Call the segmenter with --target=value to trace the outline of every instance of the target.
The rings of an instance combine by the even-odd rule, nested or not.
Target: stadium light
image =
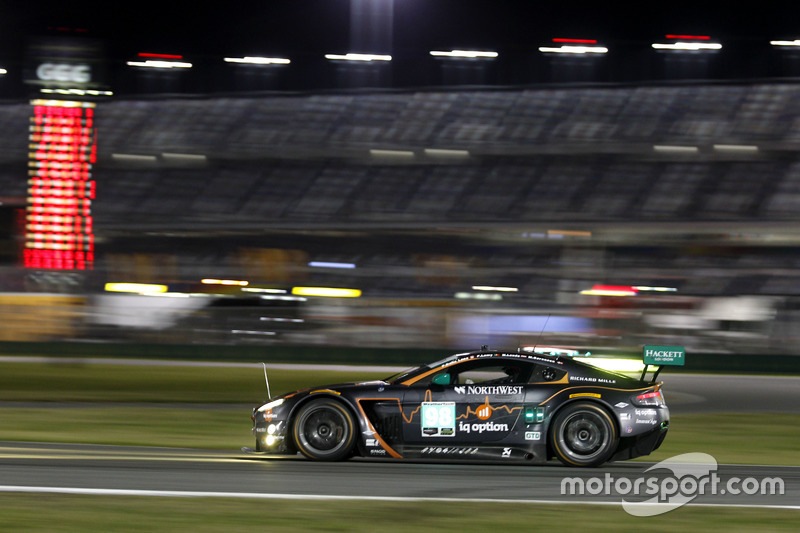
[[[498,53],[493,51],[454,50],[451,50],[449,51],[430,51],[429,54],[435,57],[442,57],[466,59],[493,59],[498,57]]]
[[[113,91],[104,91],[88,89],[62,89],[42,88],[39,92],[46,94],[51,94],[74,95],[83,96],[87,95],[92,96],[113,96]],[[1,75],[5,72],[0,72]]]
[[[284,58],[264,57],[247,56],[243,57],[224,57],[225,62],[241,64],[260,65],[286,65],[292,62],[288,59]]]
[[[800,47],[800,39],[796,39],[792,41],[776,40],[770,41],[770,45],[778,47]]]
[[[128,61],[126,65],[135,67],[169,69],[176,68],[191,68],[192,64],[183,60],[183,55],[172,54],[150,53],[139,53],[136,55],[144,60],[132,61]]]
[[[192,64],[187,62],[158,60],[148,60],[144,61],[127,61],[128,66],[148,68],[170,69],[177,68],[191,68]]]
[[[368,54],[354,53],[348,53],[343,55],[339,54],[326,54],[325,58],[330,60],[347,61],[367,62],[378,61],[391,61],[391,55]]]
[[[555,38],[551,41],[562,45],[558,47],[553,46],[539,47],[539,51],[543,53],[549,54],[553,53],[558,54],[574,54],[578,55],[595,54],[604,54],[608,52],[608,48],[597,45],[597,41],[592,39],[577,39]]]
[[[710,42],[710,36],[700,35],[683,35],[669,34],[664,37],[676,41],[669,43],[652,43],[652,48],[658,50],[669,50],[681,52],[716,51],[721,49],[722,45],[719,43]]]

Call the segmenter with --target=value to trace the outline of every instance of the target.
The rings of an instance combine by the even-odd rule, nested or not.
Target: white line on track
[[[515,499],[410,497],[372,496],[315,495],[268,493],[236,492],[178,491],[86,488],[66,487],[17,486],[0,485],[0,493],[38,493],[84,495],[119,496],[198,498],[229,498],[295,500],[332,501],[368,501],[413,502],[472,503],[492,503],[577,505],[621,506],[623,502],[532,499],[534,500]],[[719,503],[689,503],[685,506],[721,508],[725,507],[771,509],[800,510],[800,505],[733,504]],[[675,505],[653,503],[648,506],[663,506],[672,509]]]

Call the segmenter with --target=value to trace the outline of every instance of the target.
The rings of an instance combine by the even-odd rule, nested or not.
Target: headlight
[[[257,412],[262,412],[276,408],[281,405],[284,401],[283,397],[278,399],[274,400],[267,403],[258,408]]]

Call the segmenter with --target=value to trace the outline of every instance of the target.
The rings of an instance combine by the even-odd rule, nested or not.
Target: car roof
[[[460,353],[451,355],[444,359],[428,365],[429,368],[434,368],[442,366],[447,366],[469,360],[488,359],[492,359],[496,358],[506,360],[514,360],[532,363],[538,362],[551,363],[555,363],[560,358],[544,354],[537,354],[518,352],[510,352],[491,350],[480,350],[480,351]]]

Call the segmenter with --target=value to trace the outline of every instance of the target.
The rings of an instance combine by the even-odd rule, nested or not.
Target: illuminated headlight
[[[265,441],[267,446],[272,446],[275,442],[276,438],[272,435],[268,435]]]
[[[267,428],[267,432],[269,435],[273,435],[277,429],[277,426],[274,424],[270,424]]]
[[[258,412],[262,412],[276,408],[281,405],[285,401],[283,400],[285,399],[282,398],[269,402],[258,408]]]

